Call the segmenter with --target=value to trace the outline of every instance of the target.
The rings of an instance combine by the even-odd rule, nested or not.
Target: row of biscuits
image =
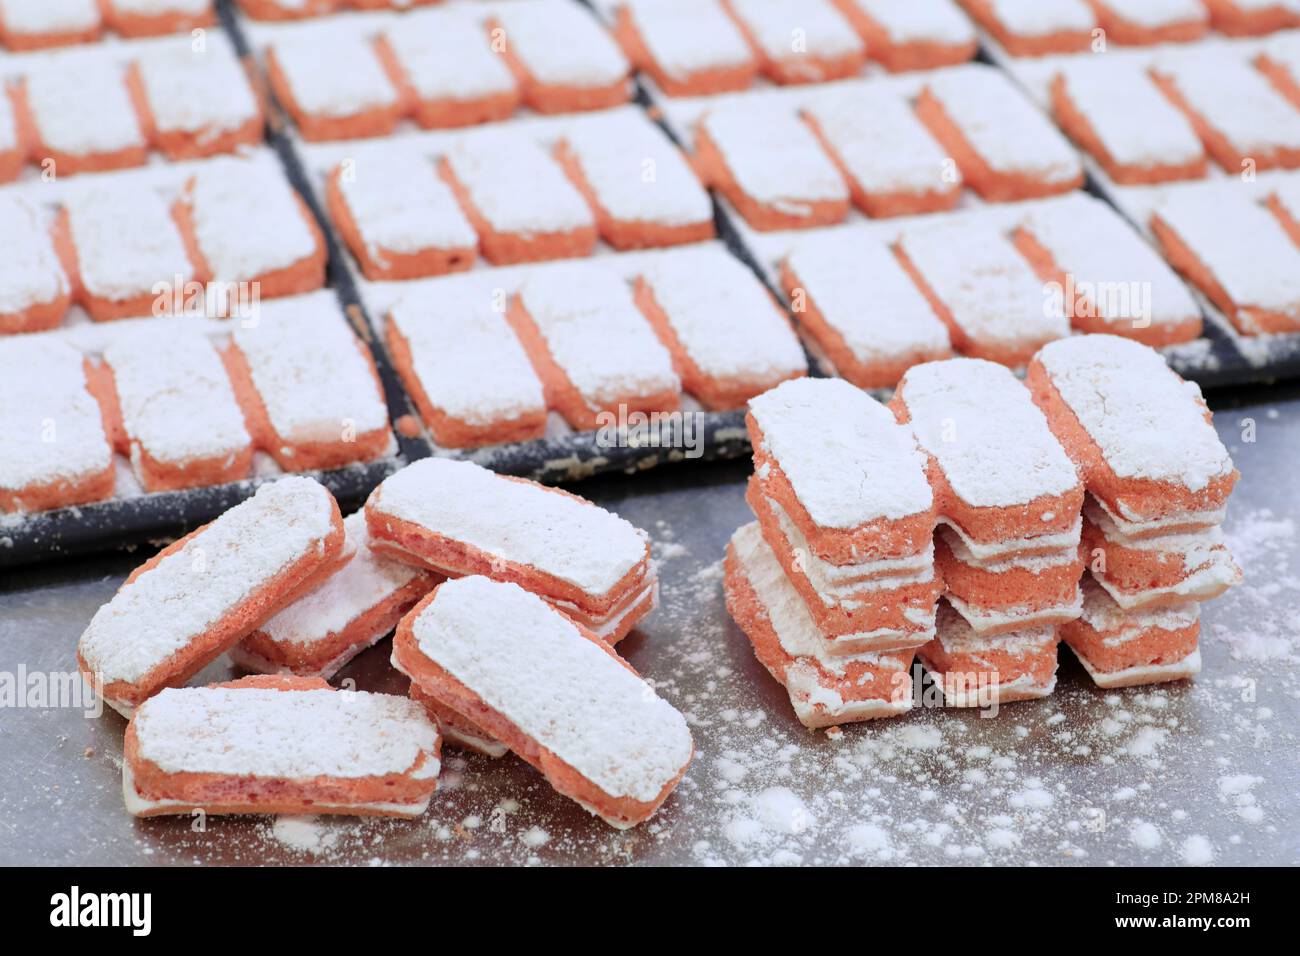
[[[631,67],[617,45],[589,10],[570,0],[537,0],[525,3],[461,3],[399,16],[332,17],[309,23],[251,28],[252,45],[260,51],[270,87],[305,139],[315,141],[387,136],[408,119],[425,128],[457,127],[507,119],[523,106],[544,114],[603,109],[627,103],[632,96]]]
[[[442,740],[499,757],[508,748],[541,771],[553,786],[617,828],[631,826],[651,816],[680,780],[694,751],[684,718],[652,691],[610,648],[656,603],[657,588],[645,533],[581,498],[521,480],[500,477],[468,463],[428,459],[392,476],[377,488],[363,510],[343,520],[330,494],[309,478],[282,478],[141,566],[92,620],[78,645],[78,666],[85,680],[109,704],[128,716],[123,777],[125,803],[132,814],[322,812],[419,816],[435,790]],[[392,664],[411,678],[410,699],[332,690],[325,679],[396,626]],[[199,670],[225,653],[258,676],[209,687],[184,687]]]
[[[606,419],[679,410],[683,391],[711,410],[732,409],[781,381],[807,373],[807,360],[785,314],[751,270],[716,243],[655,252],[602,257],[588,261],[551,263],[386,286],[391,298],[369,297],[383,317],[382,334],[393,364],[436,444],[458,449],[542,437],[548,429],[547,412],[556,410],[573,430],[594,430]]]
[[[256,301],[320,290],[325,280],[327,248],[316,221],[269,151],[244,158],[220,158],[64,183],[28,183],[0,194],[0,334],[53,329],[65,323],[74,304],[95,321],[173,314],[221,315],[255,307]]]
[[[143,493],[206,486],[245,479],[265,470],[255,462],[255,451],[268,455],[277,470],[292,472],[335,468],[388,455],[393,444],[387,409],[370,352],[351,330],[333,293],[321,292],[261,306],[255,322],[229,323],[211,338],[189,318],[124,322],[104,331],[103,343],[85,349],[66,331],[0,339],[0,511],[36,511],[106,500],[122,488],[114,452],[122,456]]]
[[[1030,57],[1104,49],[1108,42],[1137,46],[1201,41],[1212,29],[1231,36],[1257,35],[1300,26],[1300,10],[1286,0],[1077,0],[957,0],[975,20],[1012,57]]]
[[[1031,361],[1028,389],[1002,367],[971,358],[919,364],[905,375],[889,410],[845,382],[810,379],[787,383],[751,401],[749,421],[756,466],[747,497],[759,520],[733,536],[726,562],[727,605],[765,667],[786,687],[799,720],[813,727],[901,712],[912,705],[910,664],[917,653],[953,706],[974,705],[991,690],[1005,701],[1045,696],[1055,685],[1057,640],[1065,639],[1100,686],[1115,686],[1187,677],[1198,669],[1194,601],[1211,599],[1241,579],[1216,529],[1237,476],[1196,387],[1183,381],[1150,348],[1112,335],[1082,335],[1048,344]],[[1092,580],[1078,585],[1087,557]]]
[[[107,30],[128,38],[177,33],[213,26],[216,20],[213,0],[0,0],[0,44],[14,51],[28,51],[98,41]]]
[[[637,108],[627,107],[571,117],[516,122],[486,129],[449,133],[426,133],[354,144],[309,146],[303,151],[326,210],[367,280],[405,280],[470,269],[482,258],[495,266],[592,255],[600,240],[618,251],[711,240],[715,233],[711,200],[686,159],[659,126]]]
[[[873,218],[949,211],[965,199],[965,187],[989,203],[1028,199],[1070,192],[1083,184],[1083,170],[1077,153],[1041,111],[1001,72],[979,63],[902,77],[849,81],[804,89],[741,94],[670,104],[666,115],[693,144],[697,166],[705,180],[725,197],[750,227],[764,231],[822,226],[844,221],[852,205]]]
[[[28,164],[39,168],[42,181],[70,175],[145,166],[153,151],[173,161],[235,152],[263,141],[262,107],[248,75],[226,36],[213,30],[197,39],[136,41],[108,47],[29,55],[0,64],[4,84],[0,94],[0,183],[18,178]]]

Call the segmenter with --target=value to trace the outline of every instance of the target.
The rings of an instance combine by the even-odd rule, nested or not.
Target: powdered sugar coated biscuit
[[[947,329],[888,248],[882,243],[866,240],[849,244],[829,234],[799,241],[788,254],[782,266],[782,282],[799,321],[830,360],[837,373],[861,388],[892,387],[906,368],[921,361],[945,357],[952,353]]]
[[[1042,344],[1067,335],[1069,327],[1062,302],[1053,302],[1030,266],[1006,237],[989,225],[977,221],[963,220],[921,225],[905,230],[898,248],[904,263],[948,328],[955,347],[966,354],[1012,366],[1023,365]]]
[[[524,481],[499,476],[473,463],[446,459],[424,459],[385,479],[368,500],[366,508],[373,541],[380,542],[394,538],[387,522],[394,521],[415,525],[504,563],[528,567],[571,587],[571,599],[589,595],[593,604],[620,593],[622,587],[639,576],[649,554],[646,536],[627,521],[585,500]]]
[[[1246,36],[1266,34],[1279,30],[1300,26],[1300,14],[1291,0],[1203,0],[1210,14],[1212,27],[1231,36]]]
[[[504,316],[493,307],[487,290],[470,290],[459,284],[444,283],[435,288],[404,295],[390,311],[388,337],[390,352],[436,441],[449,447],[539,437],[545,429],[546,409],[542,384]]]
[[[1052,53],[1064,53],[1086,50],[1092,38],[1091,32],[1097,23],[1093,10],[1084,0],[961,0],[967,11],[988,30],[1012,56],[1037,56]]]
[[[164,335],[153,329],[140,331],[113,342],[103,353],[104,364],[111,370],[116,401],[128,443],[126,451],[146,491],[214,483],[246,477],[252,462],[252,442],[220,357],[210,340],[199,331],[169,330]]]
[[[936,638],[916,652],[943,692],[945,705],[964,707],[986,707],[1013,701],[1045,697],[1055,689],[1058,637],[1053,626],[1039,626],[991,637],[975,632],[965,620],[948,605],[941,604],[938,615]]]
[[[959,63],[973,58],[977,47],[977,38],[972,24],[951,0],[910,0],[906,3],[897,3],[892,0],[835,0],[837,6],[865,41],[869,58],[880,62],[890,71],[924,69]]]
[[[1098,686],[1107,687],[1129,686],[1190,677],[1200,671],[1200,657],[1198,649],[1199,624],[1199,605],[1193,602],[1153,610],[1125,611],[1118,607],[1095,581],[1085,579],[1083,587],[1084,598],[1081,618],[1060,628],[1062,639],[1068,644]]]
[[[31,331],[52,328],[60,322],[69,304],[70,285],[51,238],[49,224],[43,210],[20,196],[0,196],[0,333]]]
[[[850,24],[829,0],[724,0],[725,6],[730,10],[757,53],[764,73],[777,83],[801,83],[820,82],[854,75],[863,65],[865,53],[862,43]]]
[[[89,42],[97,39],[101,26],[101,8],[96,0],[0,0],[0,33],[6,46],[16,50],[30,50],[76,43]]]
[[[286,678],[249,678],[209,687],[165,690],[142,705],[127,729],[123,770],[124,795],[128,810],[136,816],[189,812],[196,807],[211,813],[275,813],[302,812],[418,816],[426,809],[440,769],[438,731],[421,706],[405,697],[352,691],[337,691],[320,681]]]
[[[95,680],[95,688],[112,707],[132,708],[168,684],[182,683],[272,614],[294,589],[313,582],[313,575],[331,569],[341,553],[344,537],[336,503],[325,488],[310,478],[290,477],[260,487],[257,493],[138,569],[92,619],[78,643],[78,662],[82,674]]]
[[[543,772],[551,784],[615,827],[624,828],[645,820],[657,810],[684,773],[695,749],[685,719],[613,652],[542,601],[515,585],[473,576],[444,583],[403,622],[394,645],[394,662],[428,693],[462,713],[473,708],[470,717]]]
[[[215,23],[214,0],[103,0],[105,21],[108,27],[124,36],[131,37],[158,35],[208,27]]]
[[[147,158],[147,148],[140,122],[128,91],[122,66],[104,60],[72,59],[75,54],[61,54],[27,74],[21,88],[33,134],[32,152],[37,160],[54,159],[56,173],[67,174],[143,165]]]
[[[674,363],[687,391],[702,397],[711,407],[736,407],[780,381],[807,373],[807,362],[795,334],[767,290],[746,266],[721,248],[711,246],[685,253],[659,255],[640,271],[639,304],[674,357]]]
[[[745,89],[751,84],[757,72],[757,64],[745,38],[717,0],[623,0],[618,7],[615,31],[630,59],[649,74],[669,96],[699,95]]]
[[[896,521],[925,513],[933,509],[933,497],[925,475],[925,462],[910,431],[896,423],[887,409],[864,392],[841,380],[795,379],[750,401],[750,414],[761,430],[760,452],[779,465],[803,508],[818,528],[851,529],[882,519]]]
[[[57,337],[42,335],[0,339],[0,511],[39,510],[108,497],[113,487],[113,460],[100,408],[88,389],[83,356]]]
[[[901,97],[892,91],[865,86],[824,93],[805,102],[801,109],[848,182],[855,202],[869,216],[885,216],[915,214],[952,208],[961,196],[960,174],[948,175],[946,155]]]
[[[1101,27],[1111,39],[1120,44],[1143,45],[1176,42],[1188,42],[1201,39],[1209,28],[1209,13],[1199,0],[1103,0],[1089,0],[1096,14]]]

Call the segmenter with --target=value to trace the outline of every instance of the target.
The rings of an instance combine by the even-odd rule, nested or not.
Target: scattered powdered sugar
[[[314,855],[330,850],[338,843],[339,834],[323,828],[315,816],[279,816],[274,818],[270,831],[271,837],[287,848]]]

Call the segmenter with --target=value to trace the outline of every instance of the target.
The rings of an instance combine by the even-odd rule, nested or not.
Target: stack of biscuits
[[[746,497],[759,520],[740,528],[731,540],[726,560],[726,594],[729,611],[749,638],[760,661],[787,690],[799,720],[811,728],[901,713],[912,706],[911,664],[916,649],[933,639],[940,583],[934,564],[935,499],[926,475],[926,461],[908,428],[899,425],[886,407],[842,380],[801,379],[789,381],[751,401],[747,422],[755,454],[755,470]]]

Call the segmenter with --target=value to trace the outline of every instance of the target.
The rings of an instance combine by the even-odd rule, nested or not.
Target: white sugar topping
[[[239,128],[258,116],[258,104],[244,69],[229,43],[210,38],[201,51],[196,51],[188,41],[151,51],[135,60],[152,116],[160,132],[201,133],[200,138],[213,137]]]
[[[546,411],[542,386],[524,350],[502,314],[493,308],[488,291],[472,292],[457,283],[447,282],[405,295],[391,310],[392,320],[409,345],[413,369],[432,405],[452,417],[478,426]]]
[[[275,162],[260,159],[226,159],[208,163],[196,177],[192,195],[193,221],[198,244],[217,281],[249,281],[266,273],[287,267],[312,255],[318,247],[296,195]]]
[[[1190,22],[1205,22],[1209,15],[1200,0],[1105,0],[1105,6],[1116,13],[1122,19],[1146,28],[1157,28]]]
[[[903,670],[897,659],[874,653],[847,655],[829,653],[826,639],[820,631],[805,602],[787,578],[775,554],[762,536],[759,523],[752,522],[738,529],[731,538],[732,547],[744,575],[767,614],[782,651],[790,657],[811,659],[822,669],[836,675],[843,675],[850,664],[861,663],[880,668]]]
[[[1137,66],[1085,57],[1068,63],[1062,70],[1068,98],[1096,135],[1106,152],[1117,163],[1125,165],[1177,164],[1194,162],[1204,156],[1204,148],[1189,121],[1162,93],[1145,70]]]
[[[134,721],[141,757],[168,773],[205,773],[247,777],[310,780],[317,777],[352,779],[410,772],[423,759],[420,776],[436,772],[437,731],[421,705],[407,698],[390,695],[328,689],[292,690],[216,686],[164,690],[140,706]]]
[[[917,440],[937,461],[954,492],[968,505],[979,507],[1008,507],[1027,503],[1041,496],[1059,496],[1079,487],[1080,481],[1074,466],[1023,384],[1004,366],[977,359],[960,358],[914,366],[903,376],[901,390]]]
[[[1171,78],[1184,99],[1214,129],[1222,133],[1234,148],[1246,154],[1278,147],[1300,150],[1300,115],[1257,69],[1237,55],[1212,48],[1193,52],[1182,50],[1159,58],[1153,68],[1157,73]]]
[[[67,291],[69,285],[53,246],[45,216],[42,211],[25,199],[15,195],[0,195],[0,315],[12,315],[32,306],[51,302]]]
[[[303,558],[320,553],[324,538],[330,533],[334,502],[328,491],[313,479],[291,476],[260,487],[255,495],[223,514],[178,550],[122,588],[97,611],[80,640],[79,651],[90,671],[101,674],[105,683],[139,681],[157,666],[189,647],[194,641],[233,613],[259,588]]]
[[[901,247],[942,303],[950,310],[954,321],[973,341],[1011,344],[1063,336],[1070,330],[1062,302],[1048,295],[1048,290],[1008,239],[989,225],[974,222],[958,221],[941,224],[925,224],[905,231]]]
[[[1095,20],[1092,10],[1084,0],[989,0],[994,17],[1010,33],[1017,36],[1041,36],[1068,30],[1088,30],[1095,26]]]
[[[315,590],[278,613],[259,629],[277,644],[305,646],[315,644],[340,633],[352,622],[384,601],[409,583],[420,572],[415,568],[374,554],[369,548],[369,538],[364,511],[358,511],[344,520],[348,548],[356,552],[353,558]]]
[[[119,11],[147,15],[158,15],[168,13],[197,15],[212,9],[213,0],[112,0],[112,6]]]
[[[885,244],[867,240],[845,243],[829,236],[802,238],[787,256],[788,265],[810,301],[858,360],[865,363],[895,360],[917,354],[945,351],[950,344],[947,329]]]
[[[936,632],[945,652],[951,654],[979,654],[999,651],[1017,655],[1039,654],[1054,650],[1056,643],[1055,626],[1036,626],[1017,631],[990,636],[983,636],[976,632],[961,615],[945,602],[940,602],[936,617]]]
[[[582,196],[568,180],[555,160],[532,140],[521,133],[502,130],[476,132],[458,137],[445,156],[457,180],[463,185],[473,205],[495,231],[506,233],[538,233],[568,231],[593,227],[594,219]]]
[[[635,304],[630,287],[622,277],[597,263],[572,263],[530,271],[519,292],[520,300],[542,335],[550,355],[592,410],[632,396],[645,396],[681,388],[669,354]]]
[[[0,18],[8,32],[23,35],[80,31],[97,27],[100,22],[100,11],[97,0],[0,0]]]
[[[775,304],[769,292],[745,265],[720,248],[712,246],[685,253],[669,253],[654,259],[640,272],[686,353],[705,375],[716,377],[738,376],[772,380],[806,370],[806,359],[791,325]]]
[[[617,113],[573,124],[564,134],[564,139],[576,156],[584,177],[594,192],[598,203],[616,221],[642,222],[673,226],[712,221],[712,204],[706,191],[679,150],[653,122],[638,110]]]
[[[0,488],[12,491],[61,479],[76,481],[109,468],[112,458],[104,431],[100,407],[87,390],[82,354],[62,341],[49,335],[33,335],[0,339]]]
[[[126,86],[123,70],[118,64],[97,60],[81,59],[74,61],[67,54],[28,74],[26,81],[26,96],[40,142],[49,149],[76,155],[110,152],[144,145],[144,138]]]
[[[806,214],[806,204],[815,201],[844,201],[848,195],[847,187],[833,163],[816,142],[811,132],[795,113],[782,109],[760,109],[754,103],[742,102],[712,110],[702,119],[702,127],[717,148],[740,189],[755,200],[792,214]]]
[[[850,56],[862,52],[862,43],[848,22],[829,0],[730,0],[730,6],[745,25],[765,56],[778,61],[808,57],[822,59]]]
[[[369,500],[366,510],[421,526],[441,536],[465,544],[508,562],[528,565],[572,585],[595,597],[604,596],[645,559],[647,546],[645,535],[626,521],[596,505],[531,483],[508,479],[469,462],[432,458],[414,463],[384,481]]]
[[[359,160],[339,177],[339,188],[371,257],[383,263],[385,252],[414,253],[432,249],[472,249],[477,247],[477,235],[461,210],[451,190],[437,175],[432,161],[418,154],[392,150]]]
[[[625,3],[642,42],[659,68],[673,79],[686,80],[694,73],[712,69],[722,69],[742,66],[752,61],[752,54],[743,36],[717,0],[637,0]]]
[[[1260,307],[1300,318],[1300,254],[1277,219],[1248,196],[1239,195],[1239,190],[1184,190],[1168,194],[1153,210],[1177,235],[1214,277],[1237,307]]]
[[[902,98],[892,91],[866,85],[811,97],[803,106],[804,113],[812,119],[851,177],[868,193],[947,191],[954,185],[943,180],[948,157]]]
[[[209,338],[196,330],[155,328],[128,335],[110,345],[102,357],[113,373],[117,396],[127,434],[154,458],[167,463],[182,464],[193,459],[233,455],[251,444],[243,416],[219,355]]]
[[[494,12],[503,29],[505,41],[533,79],[542,85],[584,87],[609,85],[627,76],[630,68],[620,48],[590,12],[565,0],[538,0],[532,3],[503,5]]]
[[[392,106],[399,96],[368,38],[349,27],[341,28],[337,24],[326,22],[319,25],[314,24],[273,43],[271,51],[298,107],[309,116],[342,118]]]
[[[970,65],[962,68],[940,72],[928,82],[928,88],[943,105],[945,113],[978,155],[997,173],[1030,175],[1047,182],[1059,183],[1071,180],[1080,174],[1081,166],[1074,149],[1042,112],[1002,73],[984,65]]]
[[[422,100],[466,100],[512,92],[515,88],[515,81],[504,60],[492,50],[486,27],[477,16],[462,9],[450,8],[417,11],[405,16],[397,23],[385,30],[384,34],[407,80]]]
[[[166,202],[158,192],[146,186],[132,187],[118,185],[111,188],[102,187],[72,195],[65,203],[72,241],[76,249],[79,272],[84,289],[93,296],[119,301],[162,291],[170,293],[193,277],[193,270],[179,229]],[[165,282],[167,290],[155,288]]]
[[[692,740],[684,717],[606,649],[583,637],[572,622],[538,598],[515,585],[475,576],[446,582],[414,623],[413,632],[420,650],[525,734],[607,794],[645,802],[655,801],[691,759]]]
[[[1085,575],[1082,584],[1083,600],[1081,620],[1096,632],[1127,631],[1154,629],[1173,631],[1193,626],[1199,619],[1199,603],[1189,602],[1151,609],[1124,611],[1090,576]]]
[[[951,0],[911,0],[901,3],[896,0],[851,0],[855,5],[884,29],[891,43],[899,44],[924,42],[957,45],[975,41],[976,35],[972,24]]]
[[[876,519],[899,520],[928,510],[934,501],[925,474],[925,460],[908,428],[898,425],[889,410],[862,391],[839,379],[803,379],[786,382],[750,401],[750,410],[763,433],[764,448],[784,473],[813,522],[820,527],[851,529]]]
[[[1208,421],[1198,385],[1182,380],[1154,350],[1133,341],[1109,335],[1084,335],[1049,343],[1038,356],[1058,393],[1099,448],[1104,459],[1117,476],[1172,482],[1198,492],[1213,479],[1232,473],[1232,462],[1212,424]]]
[[[1111,206],[1091,196],[1079,193],[1033,207],[1023,223],[1037,241],[1049,251],[1057,265],[1072,278],[1077,290],[1088,292],[1090,301],[1110,321],[1149,319],[1152,324],[1180,323],[1199,320],[1200,309],[1185,285],[1160,256]]]
[[[268,302],[261,305],[260,320],[253,326],[236,328],[232,338],[247,360],[253,382],[278,436],[289,442],[321,441],[338,443],[349,431],[357,436],[387,427],[387,411],[371,361],[358,350],[359,341],[351,330],[332,291]]]

